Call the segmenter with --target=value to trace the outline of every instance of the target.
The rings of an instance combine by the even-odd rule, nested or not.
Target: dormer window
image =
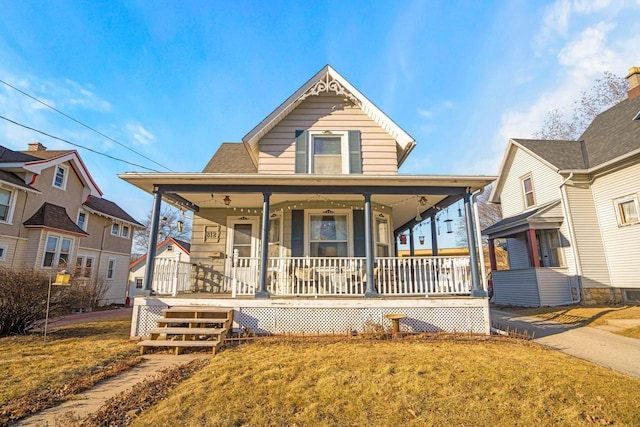
[[[52,185],[57,188],[64,190],[66,189],[67,180],[68,176],[68,167],[61,165],[57,165],[55,168],[53,183]]]
[[[535,205],[535,198],[532,180],[532,177],[529,175],[522,178],[522,186],[525,208],[529,208]]]

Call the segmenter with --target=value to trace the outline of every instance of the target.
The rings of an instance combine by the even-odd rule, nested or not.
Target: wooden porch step
[[[161,327],[167,324],[221,324],[226,322],[228,320],[225,318],[192,318],[194,317],[186,318],[180,318],[162,317],[157,320],[158,325]]]
[[[152,340],[161,339],[160,336],[178,335],[182,335],[184,340],[189,340],[194,336],[208,336],[212,338],[220,339],[226,337],[227,328],[223,328],[183,327],[158,327],[160,328],[155,328],[150,331],[150,339]]]
[[[219,340],[211,341],[198,341],[190,340],[186,341],[178,340],[144,340],[137,344],[140,348],[140,354],[144,355],[148,347],[171,347],[175,349],[175,354],[179,355],[184,348],[211,348],[214,355],[223,343]]]
[[[227,314],[232,310],[228,308],[211,307],[191,306],[175,306],[162,310],[162,314],[169,312],[187,312],[212,313]]]

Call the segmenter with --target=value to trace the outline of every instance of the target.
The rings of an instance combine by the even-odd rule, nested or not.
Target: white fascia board
[[[90,191],[90,196],[100,197],[102,196],[102,192],[92,178],[83,162],[76,151],[72,151],[55,157],[24,163],[22,168],[39,176],[43,170],[68,161],[72,162],[75,166],[75,170],[80,176],[85,185]]]

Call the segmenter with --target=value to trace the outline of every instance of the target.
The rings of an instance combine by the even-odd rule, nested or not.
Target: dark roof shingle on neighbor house
[[[40,208],[29,218],[22,224],[26,227],[41,228],[39,227],[53,229],[74,234],[88,236],[88,234],[76,225],[76,224],[68,215],[66,211],[63,207],[46,202],[44,202]]]
[[[598,115],[587,128],[579,139],[575,141],[515,139],[513,140],[560,170],[579,170],[593,168],[636,150],[640,150],[640,119],[636,119],[640,113],[640,96],[632,99],[626,99]]]
[[[13,173],[4,170],[0,170],[0,181],[8,183],[17,187],[20,187],[38,192],[39,194],[39,191],[27,184],[19,177]]]
[[[40,159],[36,157],[19,151],[15,151],[3,146],[0,146],[0,164],[7,163],[22,163],[40,160]]]
[[[257,169],[250,157],[246,147],[243,143],[222,143],[216,152],[202,171],[204,173],[257,173]]]
[[[184,240],[173,239],[176,243],[182,247],[186,252],[190,253],[190,246],[191,246],[190,242],[182,241]]]
[[[95,211],[102,213],[108,216],[123,220],[128,222],[139,226],[144,227],[144,226],[133,218],[126,212],[115,203],[106,199],[97,197],[90,197],[84,204],[82,204]]]

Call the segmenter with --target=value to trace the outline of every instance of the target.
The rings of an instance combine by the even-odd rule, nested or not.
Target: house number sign
[[[218,243],[220,240],[220,225],[215,225],[217,226],[206,226],[205,228],[204,239],[205,242],[209,242]]]

